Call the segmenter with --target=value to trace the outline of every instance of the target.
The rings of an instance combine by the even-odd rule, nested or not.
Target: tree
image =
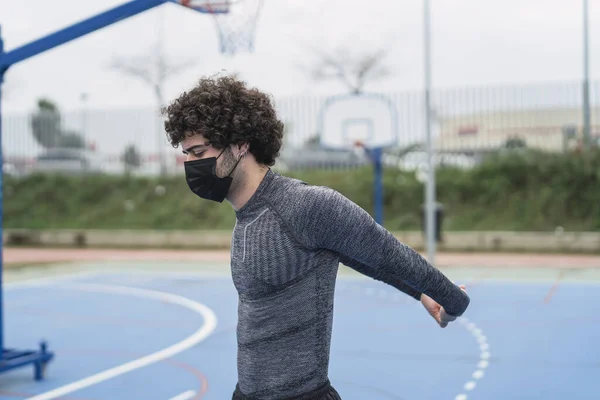
[[[51,100],[44,98],[38,99],[37,109],[31,117],[31,126],[34,137],[39,144],[46,149],[51,148],[85,148],[86,144],[84,139],[79,133],[72,131],[63,131],[61,123],[62,119],[60,112],[56,104]]]
[[[31,117],[31,127],[33,132],[33,136],[40,145],[45,148],[50,148],[57,147],[61,132],[61,116],[55,103],[48,99],[43,98],[38,100],[36,112]]]
[[[507,149],[519,149],[526,148],[526,141],[518,136],[514,136],[507,139],[504,144],[504,148]]]
[[[136,147],[132,143],[125,148],[122,158],[125,167],[125,171],[128,175],[132,171],[141,166],[141,157]]]
[[[58,147],[67,148],[84,149],[86,146],[85,140],[82,136],[75,132],[68,131],[61,134],[58,141]]]
[[[159,19],[157,26],[157,40],[155,45],[144,55],[129,57],[115,57],[111,63],[110,67],[132,77],[138,78],[151,88],[156,100],[157,106],[156,132],[158,143],[158,150],[161,174],[166,175],[166,163],[164,151],[164,146],[162,141],[164,132],[163,122],[160,118],[160,111],[165,102],[164,97],[164,86],[167,79],[180,73],[185,69],[193,65],[192,61],[188,60],[175,64],[168,64],[164,49],[164,13],[158,13]]]
[[[333,80],[337,80],[345,86],[352,94],[359,94],[363,92],[365,87],[369,82],[387,77],[391,74],[391,70],[384,64],[384,60],[388,52],[386,49],[380,49],[358,50],[352,47],[339,46],[330,53],[322,50],[312,48],[317,60],[312,66],[306,68],[311,78],[317,81]]]

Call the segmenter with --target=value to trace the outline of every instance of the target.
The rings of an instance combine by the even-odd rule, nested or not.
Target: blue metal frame
[[[2,132],[2,86],[5,72],[13,65],[24,60],[120,21],[131,17],[155,7],[169,2],[179,4],[179,0],[133,0],[62,29],[32,42],[10,51],[4,52],[2,34],[0,26],[0,165],[3,166]],[[3,327],[2,281],[3,269],[3,240],[0,240],[0,373],[28,365],[34,365],[35,380],[42,379],[45,366],[54,357],[54,353],[47,351],[46,343],[42,342],[38,351],[23,351],[4,348]],[[0,239],[3,232],[3,174],[0,172]]]

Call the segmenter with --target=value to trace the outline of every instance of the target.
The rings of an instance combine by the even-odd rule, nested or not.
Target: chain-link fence
[[[179,150],[170,147],[162,130],[162,118],[157,110],[149,109],[84,109],[62,113],[51,102],[43,101],[29,114],[5,114],[3,120],[4,172],[15,175],[25,175],[33,172],[48,171],[69,173],[100,172],[111,174],[132,173],[146,175],[180,173],[184,157]],[[433,125],[434,144],[438,153],[437,161],[469,167],[486,154],[508,148],[527,147],[552,152],[562,152],[581,146],[583,126],[582,86],[579,82],[545,84],[439,89],[433,95],[434,120]],[[368,163],[363,153],[352,151],[328,151],[318,146],[320,114],[327,96],[299,96],[276,99],[278,111],[286,126],[285,145],[277,166],[282,169],[319,168],[345,168]],[[425,134],[423,94],[417,91],[381,93],[389,98],[397,112],[398,146],[386,151],[385,163],[405,168],[420,168],[427,162],[424,150]],[[600,86],[596,81],[592,86],[592,138],[597,143],[600,137],[598,97]]]

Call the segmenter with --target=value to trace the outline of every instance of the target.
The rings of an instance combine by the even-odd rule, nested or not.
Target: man
[[[166,131],[172,146],[181,148],[186,155],[185,176],[190,189],[201,198],[219,202],[228,200],[237,216],[231,244],[231,267],[233,280],[239,296],[237,337],[238,347],[238,381],[232,399],[298,399],[333,400],[341,397],[329,382],[328,373],[334,292],[336,276],[340,262],[374,279],[385,282],[421,302],[442,328],[462,314],[470,302],[463,286],[456,286],[415,251],[400,242],[361,208],[334,190],[310,185],[275,173],[271,170],[282,146],[283,127],[268,96],[232,77],[203,78],[195,88],[182,94],[164,110]]]

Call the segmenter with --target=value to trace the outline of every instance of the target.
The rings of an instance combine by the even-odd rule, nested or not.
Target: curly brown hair
[[[260,164],[272,166],[279,154],[283,141],[284,124],[279,120],[275,109],[269,96],[255,88],[248,88],[246,83],[233,76],[211,76],[202,78],[194,88],[182,94],[169,105],[161,110],[166,119],[164,126],[171,145],[176,148],[186,137],[199,133],[215,148],[222,149],[227,146],[248,143],[250,152]]]

